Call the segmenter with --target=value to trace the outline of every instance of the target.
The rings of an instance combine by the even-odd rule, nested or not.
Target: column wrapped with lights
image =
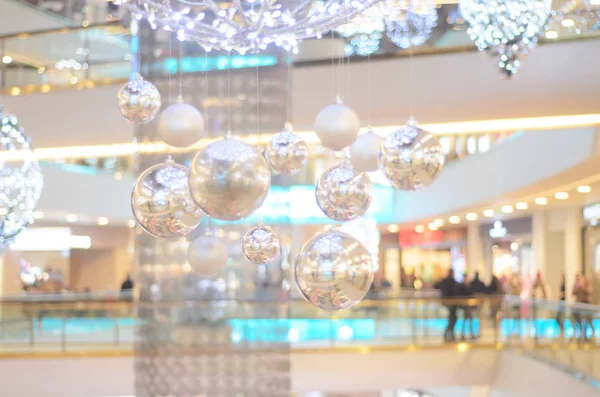
[[[30,140],[24,133],[24,129],[19,126],[17,118],[3,113],[3,109],[0,104],[0,226],[0,251],[7,247],[27,226],[33,222],[33,213],[39,199],[43,184],[43,175],[39,165],[33,153]]]

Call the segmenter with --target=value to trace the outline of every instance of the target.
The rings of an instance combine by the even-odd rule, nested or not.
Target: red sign
[[[438,244],[444,240],[444,233],[440,230],[436,230],[432,231],[427,229],[422,233],[417,233],[416,231],[408,229],[409,230],[401,230],[399,233],[399,243],[401,247],[406,247],[428,245]]]

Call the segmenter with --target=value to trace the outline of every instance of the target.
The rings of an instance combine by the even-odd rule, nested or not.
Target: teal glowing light
[[[240,69],[247,68],[272,66],[278,63],[277,57],[272,55],[232,55],[232,56],[202,57],[184,57],[180,60],[173,58],[168,58],[159,63],[155,64],[155,70],[163,72],[167,74],[174,74],[178,73],[180,64],[182,72],[186,73],[203,72],[214,70]]]

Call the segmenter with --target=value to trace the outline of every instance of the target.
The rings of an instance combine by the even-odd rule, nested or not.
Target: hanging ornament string
[[[182,69],[183,53],[184,50],[183,41],[179,41],[179,53],[178,72],[179,85],[178,100],[180,102],[184,101],[183,100],[183,73]]]
[[[332,29],[331,34],[331,65],[332,79],[331,77],[332,85],[332,90],[334,95],[334,99],[337,101],[336,87],[335,68],[335,43],[334,32]]]
[[[411,45],[409,49],[409,117],[411,120],[414,118],[413,109],[413,54],[413,46]]]
[[[287,74],[287,97],[286,108],[287,106],[286,113],[286,128],[288,127],[288,123],[290,126],[292,121],[291,118],[291,68],[292,58],[290,53],[288,51]]]
[[[371,98],[371,57],[369,53],[367,56],[367,100],[368,126],[369,130],[371,127],[371,113],[372,109]]]
[[[132,15],[130,26],[130,33],[131,37],[130,44],[131,62],[132,70],[131,79],[135,79],[136,75],[140,73],[141,65],[140,61],[139,30],[139,24],[136,15]]]
[[[208,131],[208,98],[209,94],[208,79],[208,53],[205,49],[204,79],[205,87],[205,98],[204,102],[205,120],[205,131],[209,132]]]
[[[173,103],[172,98],[172,75],[173,74],[168,71],[167,70],[168,76],[168,89],[169,103]],[[169,45],[169,58],[171,61],[172,57],[172,33],[168,35]]]

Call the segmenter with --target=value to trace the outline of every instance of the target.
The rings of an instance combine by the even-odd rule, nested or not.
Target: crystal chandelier
[[[397,46],[404,49],[419,46],[425,43],[431,35],[433,29],[437,24],[438,17],[435,2],[432,0],[414,0],[404,1],[392,0],[388,2],[388,12],[385,18],[385,22],[387,29],[387,35],[392,42]]]
[[[498,66],[509,75],[516,73],[520,65],[520,58],[524,55],[537,43],[538,37],[549,20],[552,12],[552,0],[459,0],[459,6],[463,17],[470,26],[468,32],[480,50],[489,50],[499,56]]]
[[[40,196],[43,183],[43,176],[38,163],[33,154],[29,138],[24,135],[24,130],[19,127],[16,117],[4,115],[0,105],[0,249],[3,249],[11,243],[17,235],[23,231],[33,220],[33,212]]]
[[[235,50],[243,54],[248,50],[264,49],[272,43],[287,50],[297,51],[297,46],[300,40],[313,37],[319,38],[325,33],[343,24],[378,2],[380,0],[235,0],[231,1],[213,0],[120,0],[139,19],[145,18],[152,28],[159,28],[176,33],[178,39],[196,41],[208,51],[213,49],[226,50]]]

